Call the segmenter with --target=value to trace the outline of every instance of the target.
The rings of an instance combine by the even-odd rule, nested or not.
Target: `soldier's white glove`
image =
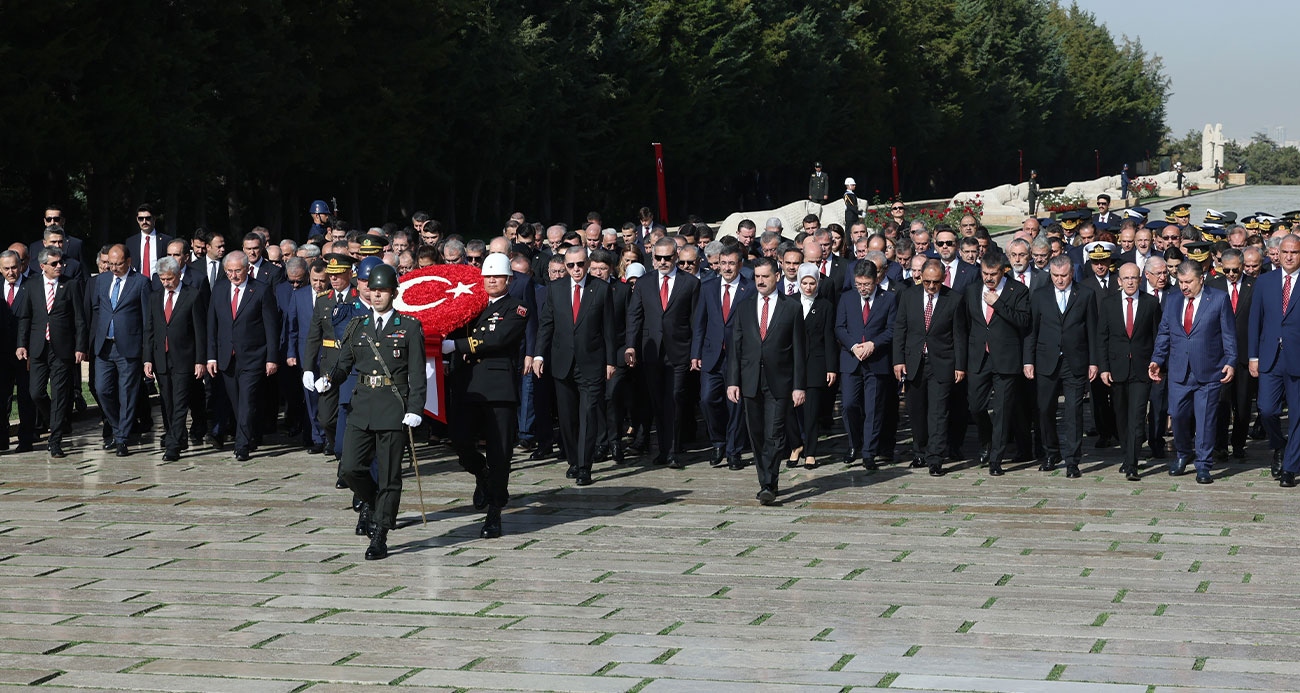
[[[327,378],[321,377],[314,382],[314,389],[319,393],[323,393],[327,391],[331,388],[332,384]]]
[[[443,354],[454,353],[456,350],[455,342],[453,340],[445,339],[442,342],[442,348],[441,350]]]
[[[418,428],[422,422],[422,417],[416,414],[406,413],[402,419],[402,423],[406,426],[413,428]]]
[[[309,390],[314,389],[314,384],[316,377],[312,371],[304,371],[302,379],[302,383],[304,388]]]

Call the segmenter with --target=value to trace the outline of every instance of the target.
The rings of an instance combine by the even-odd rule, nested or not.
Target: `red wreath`
[[[433,265],[404,274],[400,280],[396,307],[399,312],[415,317],[421,322],[426,342],[426,352],[432,354],[441,353],[441,341],[454,330],[466,324],[481,312],[488,304],[488,296],[483,287],[479,268],[471,265]]]

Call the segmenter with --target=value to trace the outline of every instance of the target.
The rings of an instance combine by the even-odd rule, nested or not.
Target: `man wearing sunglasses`
[[[156,221],[152,207],[145,203],[137,207],[136,218],[140,233],[124,243],[128,250],[132,269],[140,273],[150,280],[156,275],[155,267],[157,260],[164,256],[168,245],[173,238],[156,230]]]
[[[50,424],[48,445],[51,457],[61,458],[66,456],[62,448],[64,424],[70,414],[74,380],[73,372],[87,357],[89,332],[86,318],[83,284],[62,277],[63,254],[58,248],[45,248],[37,255],[41,273],[18,294],[23,300],[15,300],[14,308],[18,319],[18,338],[17,359],[29,361],[30,382],[33,399],[39,403],[49,402],[47,419]],[[42,397],[48,384],[50,388],[49,400]]]
[[[613,307],[609,283],[589,278],[587,272],[588,250],[583,247],[569,247],[564,253],[566,277],[547,284],[547,299],[541,308],[538,324],[536,349],[532,361],[533,374],[540,378],[545,368],[550,370],[554,384],[560,432],[569,464],[566,475],[582,487],[592,483],[591,471],[605,405],[604,396],[605,382],[613,375],[617,349]]]
[[[689,410],[686,398],[686,382],[693,342],[692,321],[699,295],[699,281],[692,275],[677,270],[677,244],[672,238],[661,238],[652,248],[654,271],[638,281],[629,303],[624,358],[628,366],[645,368],[645,381],[649,386],[652,409],[658,425],[659,450],[654,463],[677,469],[684,467],[679,459],[682,419]]]
[[[1239,348],[1236,369],[1237,377],[1222,387],[1220,393],[1216,454],[1226,456],[1229,441],[1232,447],[1231,453],[1234,458],[1244,458],[1253,409],[1252,402],[1258,387],[1258,379],[1248,375],[1249,358],[1248,349]],[[1231,248],[1223,251],[1220,275],[1206,280],[1206,286],[1221,290],[1228,295],[1230,308],[1234,314],[1238,346],[1248,343],[1251,302],[1253,297],[1255,278],[1244,275],[1244,256],[1239,249]],[[1228,430],[1231,422],[1231,436]]]

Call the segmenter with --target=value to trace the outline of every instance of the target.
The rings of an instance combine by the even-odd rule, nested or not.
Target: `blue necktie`
[[[1066,309],[1066,298],[1067,294],[1058,290],[1058,302],[1059,308],[1061,313],[1064,313]]]
[[[113,283],[112,289],[110,293],[110,301],[114,312],[117,308],[120,291],[120,287],[121,277],[115,277]],[[108,332],[108,339],[114,339],[114,327],[111,317]]]

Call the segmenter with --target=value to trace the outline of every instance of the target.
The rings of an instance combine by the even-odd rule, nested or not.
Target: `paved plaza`
[[[651,466],[647,456],[628,465],[597,464],[594,486],[574,488],[561,462],[518,462],[502,539],[477,539],[481,516],[470,508],[472,481],[440,447],[420,447],[428,526],[420,527],[414,477],[407,475],[401,528],[390,535],[390,558],[366,563],[346,493],[332,489],[336,465],[322,457],[268,444],[248,464],[204,447],[168,464],[148,445],[124,460],[99,451],[87,429],[63,461],[36,454],[0,456],[0,683],[69,689],[261,692],[371,690],[408,691],[546,690],[609,693],[844,691],[854,690],[1043,691],[1297,690],[1300,686],[1300,601],[1295,592],[1299,496],[1269,479],[1266,450],[1257,442],[1246,460],[1221,465],[1211,487],[1147,464],[1141,482],[1125,482],[1114,449],[1085,459],[1082,480],[1018,464],[996,479],[965,463],[941,479],[896,463],[872,474],[834,462],[812,471],[783,469],[780,505],[759,507],[754,470],[711,469],[698,453],[683,471]]]

